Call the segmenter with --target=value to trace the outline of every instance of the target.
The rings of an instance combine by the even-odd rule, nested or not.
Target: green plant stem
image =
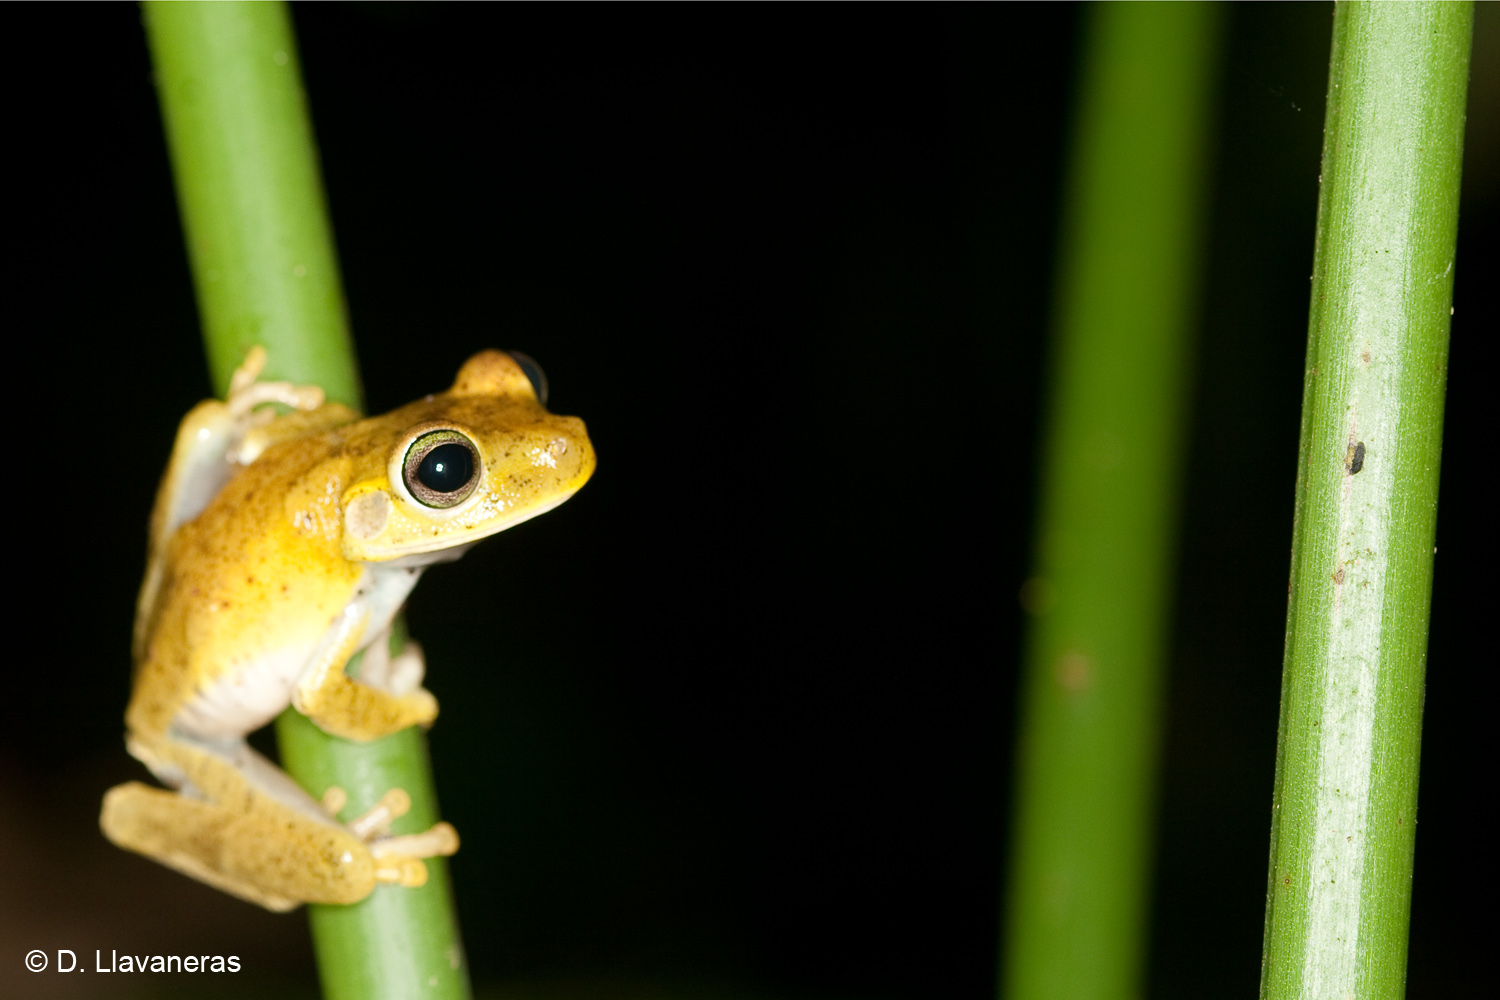
[[[1160,697],[1167,642],[1190,340],[1196,294],[1206,139],[1221,9],[1209,4],[1109,4],[1092,8],[1066,200],[1035,573],[1022,590],[1022,603],[1033,616],[1025,654],[1013,843],[1001,978],[1001,995],[1019,1000],[1116,998],[1136,995],[1141,986]]]
[[[1472,10],[1468,2],[1340,3],[1335,14],[1309,328],[1261,988],[1262,998],[1324,997],[1399,998],[1404,994],[1422,706]]]
[[[145,20],[213,380],[220,393],[252,344],[268,350],[267,377],[321,385],[331,400],[360,407],[359,381],[290,18],[283,3],[145,3]],[[430,881],[421,889],[381,886],[359,905],[309,907],[309,918],[325,994],[330,1000],[426,997],[462,1000],[469,992],[444,860],[429,860]],[[290,709],[277,722],[283,765],[316,798],[332,784],[348,791],[345,819],[370,808],[389,787],[410,792],[413,809],[393,826],[394,833],[419,832],[438,817],[424,737],[413,729],[364,745],[329,737]]]
[[[265,345],[269,359],[265,377],[319,384],[331,400],[361,409],[357,363],[347,325],[341,281],[290,19],[284,5],[232,2],[207,5],[147,2],[144,13],[211,372],[221,395],[252,344]]]

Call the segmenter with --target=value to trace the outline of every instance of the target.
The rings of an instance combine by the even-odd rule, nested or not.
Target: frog
[[[456,852],[458,833],[445,821],[415,834],[391,835],[391,822],[411,806],[408,792],[393,787],[370,810],[341,822],[347,795],[335,785],[316,799],[246,740],[290,705],[332,736],[368,742],[413,725],[430,727],[438,714],[437,700],[423,685],[426,665],[416,642],[391,654],[392,622],[426,567],[459,558],[480,540],[550,510],[570,498],[590,477],[597,461],[583,421],[546,410],[546,379],[533,361],[518,352],[482,351],[465,361],[450,388],[377,417],[363,418],[313,386],[261,379],[268,357],[257,345],[234,373],[226,399],[202,401],[183,418],[150,517],[145,574],[137,602],[131,694],[126,712],[126,747],[165,787],[132,780],[108,789],[99,823],[110,841],[268,910],[283,912],[306,903],[355,904],[383,884],[411,888],[425,884],[428,860]],[[345,668],[361,653],[356,677]]]

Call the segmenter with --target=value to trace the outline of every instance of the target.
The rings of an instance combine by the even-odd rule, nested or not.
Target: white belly
[[[294,687],[308,659],[308,649],[302,648],[274,652],[229,674],[202,690],[179,711],[174,721],[177,728],[197,736],[213,738],[238,738],[258,729],[276,716],[290,704]]]

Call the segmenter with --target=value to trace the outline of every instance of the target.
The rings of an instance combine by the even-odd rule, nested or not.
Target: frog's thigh
[[[208,798],[192,797],[131,782],[112,788],[105,798],[100,827],[119,846],[141,853],[217,888],[273,910],[288,910],[303,902],[352,903],[368,895],[376,881],[376,864],[366,844],[341,824],[319,817],[309,798],[309,809],[280,800],[283,789],[258,787],[256,770],[271,766],[257,757],[247,769],[228,758],[239,748],[217,749],[164,737],[150,742],[138,741],[131,748],[161,776],[183,780],[192,792]],[[278,771],[280,780],[293,784]]]

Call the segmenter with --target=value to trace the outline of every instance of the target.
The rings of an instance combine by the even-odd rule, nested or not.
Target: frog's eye
[[[518,351],[505,352],[516,362],[528,379],[540,404],[545,406],[548,399],[548,384],[546,376],[540,365],[530,356]]]
[[[403,463],[403,481],[412,498],[426,506],[436,508],[449,508],[461,503],[473,493],[480,479],[480,462],[477,448],[466,436],[456,430],[436,430],[419,436],[407,450]]]

